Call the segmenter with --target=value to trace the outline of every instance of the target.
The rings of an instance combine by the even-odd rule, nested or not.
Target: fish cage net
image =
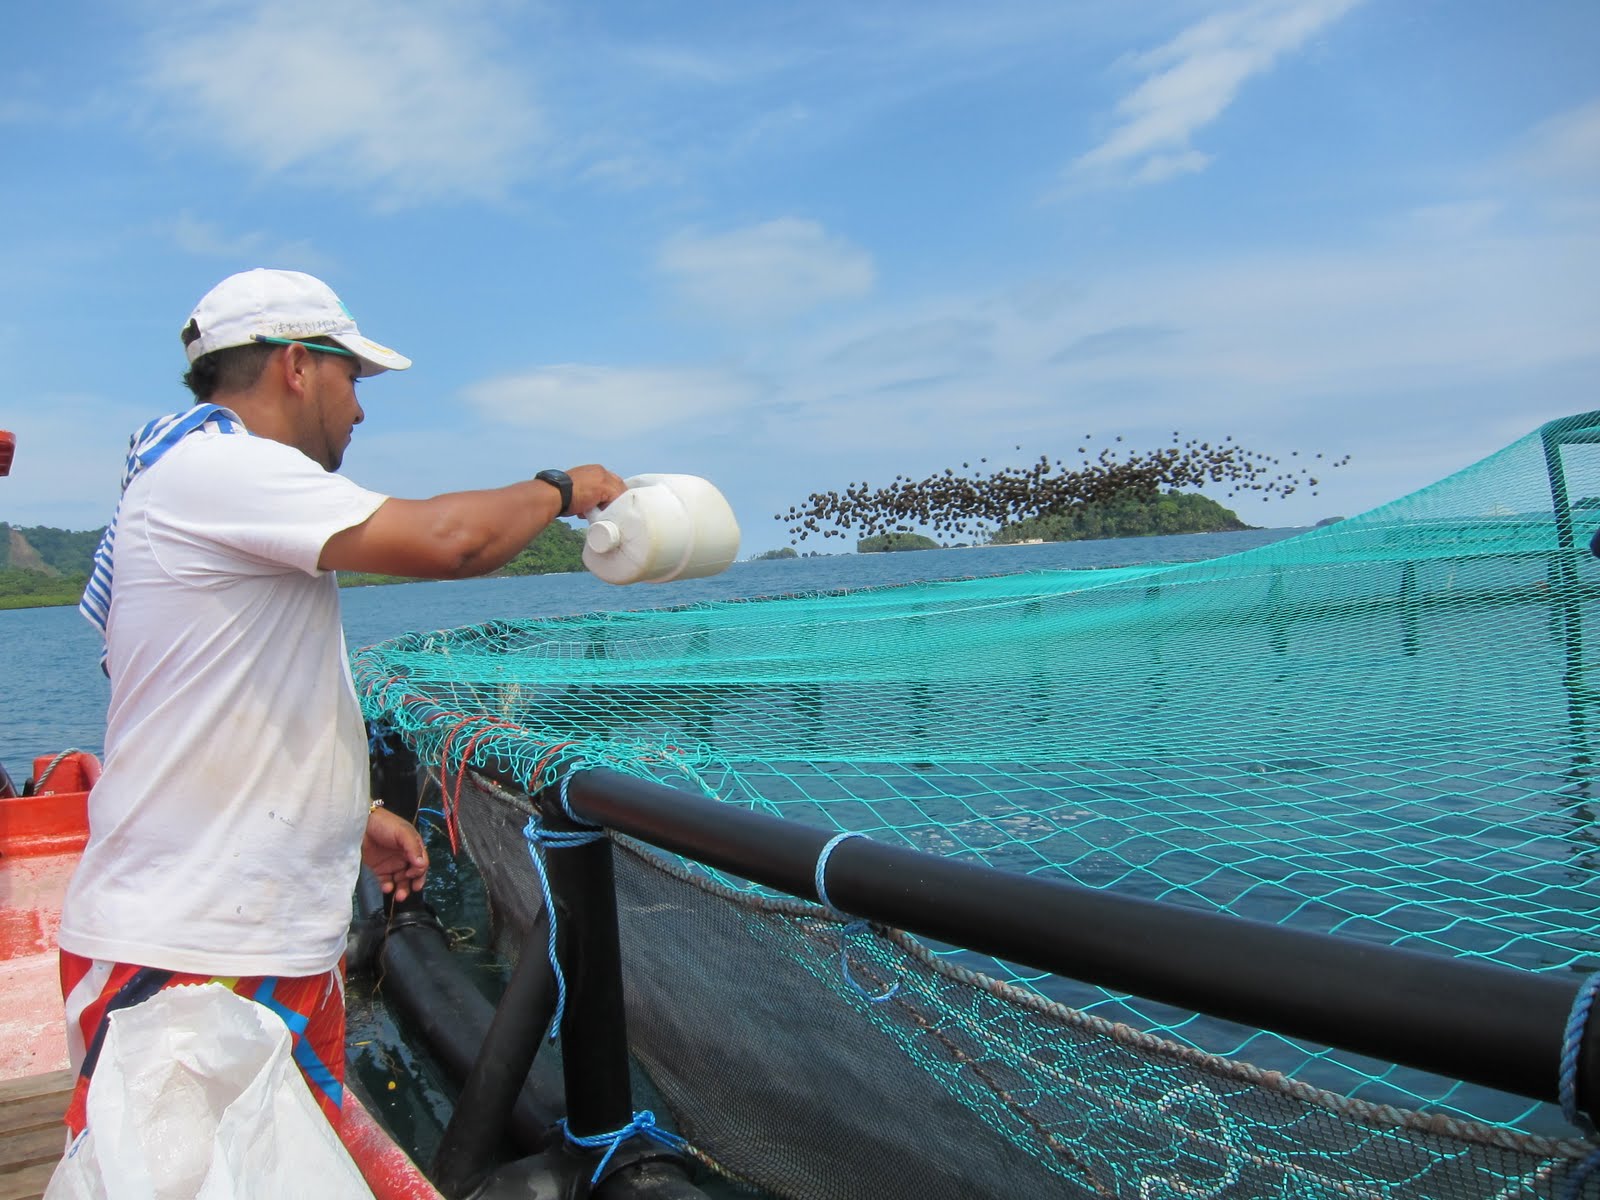
[[[474,778],[470,767],[513,777],[533,793],[580,766],[604,766],[798,821],[1010,871],[1370,942],[1578,978],[1600,969],[1600,847],[1595,760],[1600,564],[1586,549],[1600,524],[1600,413],[1551,423],[1469,469],[1377,510],[1238,555],[1179,565],[1038,573],[657,610],[513,621],[408,635],[356,654],[353,670],[369,721],[399,733],[439,774],[497,904],[538,904],[516,798]],[[882,930],[850,930],[825,909],[630,843],[618,866],[633,1047],[698,1149],[733,1175],[784,1196],[939,1195],[914,1162],[955,1170],[967,1195],[1552,1197],[1570,1193],[1594,1144],[1549,1106]],[[1600,1171],[1576,1186],[1600,1196]]]

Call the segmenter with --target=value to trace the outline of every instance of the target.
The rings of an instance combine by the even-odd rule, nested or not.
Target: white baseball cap
[[[260,342],[274,343],[324,337],[348,351],[361,362],[361,377],[410,367],[412,360],[363,336],[346,307],[325,283],[311,275],[294,271],[257,268],[228,276],[199,301],[182,333],[190,363],[214,351]]]

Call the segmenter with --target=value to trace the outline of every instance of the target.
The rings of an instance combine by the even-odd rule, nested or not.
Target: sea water
[[[736,563],[719,576],[667,583],[616,587],[584,573],[417,583],[345,589],[341,599],[347,643],[354,649],[414,631],[473,625],[493,619],[514,619],[675,606],[703,602],[1043,570],[1077,569],[1202,560],[1251,549],[1303,531],[1296,529],[1260,529],[1235,532],[874,554],[841,554]],[[35,756],[73,748],[102,753],[108,685],[98,666],[98,634],[73,607],[0,610],[0,759],[20,784]]]

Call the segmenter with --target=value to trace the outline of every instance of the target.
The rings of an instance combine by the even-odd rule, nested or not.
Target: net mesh
[[[1015,575],[834,594],[491,624],[403,637],[358,653],[354,672],[369,719],[396,730],[450,782],[473,764],[512,774],[535,791],[577,764],[604,765],[831,830],[852,831],[937,854],[1203,909],[1538,972],[1600,970],[1600,837],[1594,788],[1595,606],[1600,565],[1586,550],[1600,520],[1600,413],[1551,423],[1471,468],[1381,509],[1241,554],[1194,564]],[[827,1186],[849,1138],[885,1195],[919,1194],[908,1160],[977,1162],[969,1195],[1043,1194],[1039,1179],[1089,1195],[1558,1195],[1590,1146],[1550,1107],[897,935],[851,934],[848,971],[840,970],[840,926],[823,911],[637,848],[622,873],[631,1029],[637,1050],[698,1146],[735,1174],[789,1196],[860,1194]],[[519,825],[484,816],[514,803],[475,784],[458,800],[470,847],[498,897],[537,895]],[[860,993],[896,981],[895,1000],[875,1005]]]

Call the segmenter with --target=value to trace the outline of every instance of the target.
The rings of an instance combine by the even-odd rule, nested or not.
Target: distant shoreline
[[[1248,527],[1244,530],[1208,530],[1169,535],[1138,535],[1134,538],[1088,538],[1053,541],[1045,539],[929,547],[934,550],[994,550],[1017,547],[1042,547],[1091,544],[1104,541],[1125,541],[1154,536],[1170,536],[1181,537],[1245,532],[1273,527]],[[76,585],[70,593],[59,593],[0,596],[0,611],[76,606],[81,596],[81,588]],[[379,576],[345,575],[340,578],[340,588],[362,588],[429,581]],[[878,558],[917,551],[887,551],[873,552],[846,551],[832,554],[796,554],[792,561],[813,561],[819,559],[846,557]],[[756,555],[739,562],[789,561],[788,557]],[[581,568],[567,571],[540,571],[527,574],[582,574]],[[524,577],[520,571],[485,578],[507,578]],[[1315,527],[1310,526],[1282,527],[1296,532]]]
[[[1032,546],[1050,544],[1046,539],[1026,539],[1017,541],[997,542],[986,544],[964,544],[953,546],[939,547],[943,549],[968,550],[1003,548],[1025,546]],[[1080,539],[1084,540],[1095,540],[1093,539]]]
[[[75,593],[69,596],[59,597],[22,596],[8,597],[0,597],[0,611],[30,608],[76,606],[81,596]]]
[[[75,589],[71,594],[0,596],[0,611],[37,608],[77,606],[81,598],[81,589]],[[340,589],[360,588],[435,581],[396,577],[358,575],[348,578],[340,576]],[[519,576],[511,573],[494,577],[510,578]],[[537,574],[571,572],[533,572]]]

